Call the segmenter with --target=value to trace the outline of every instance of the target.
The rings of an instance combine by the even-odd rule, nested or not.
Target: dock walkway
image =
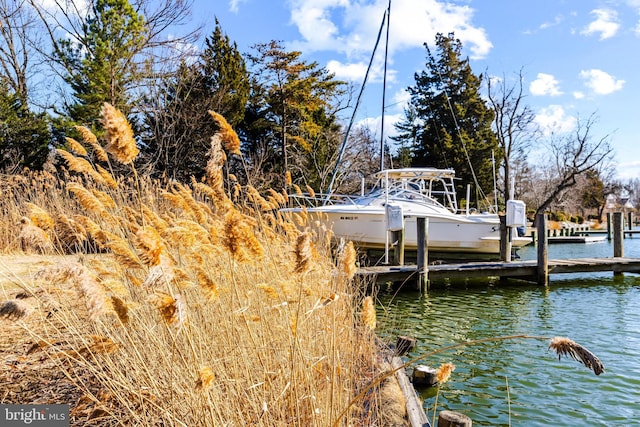
[[[535,281],[538,267],[536,259],[527,261],[503,262],[472,262],[468,263],[431,265],[427,266],[429,280],[494,277],[523,279]],[[624,273],[622,272],[640,273],[640,258],[613,257],[611,258],[588,258],[553,260],[548,260],[548,274],[604,272]],[[357,272],[357,276],[374,278],[375,282],[398,281],[411,280],[418,274],[418,269],[416,265],[406,265],[402,266],[377,266],[360,268]]]

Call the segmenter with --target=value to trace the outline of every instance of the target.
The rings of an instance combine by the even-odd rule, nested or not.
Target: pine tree
[[[480,92],[482,75],[476,76],[472,71],[468,59],[462,59],[461,55],[462,47],[461,42],[451,33],[446,36],[439,33],[436,37],[437,56],[431,52],[426,44],[427,58],[425,70],[415,74],[415,85],[408,88],[411,98],[411,104],[415,111],[415,117],[407,115],[407,120],[400,129],[406,135],[415,135],[415,144],[412,148],[412,166],[452,168],[456,171],[456,175],[462,179],[458,188],[458,194],[462,196],[467,183],[477,182],[481,189],[487,190],[493,187],[492,163],[491,165],[492,151],[498,150],[497,140],[491,128],[493,112],[481,97]],[[413,122],[413,128],[407,125]]]
[[[49,120],[45,114],[35,114],[29,110],[22,96],[11,92],[5,82],[0,82],[0,171],[7,173],[19,173],[24,168],[39,170],[46,160],[49,152],[50,135],[48,127]]]
[[[249,76],[245,62],[234,43],[224,34],[218,20],[213,32],[205,41],[205,47],[197,62],[190,64],[183,62],[175,74],[164,79],[159,93],[155,93],[145,99],[145,127],[147,131],[144,139],[143,153],[150,169],[156,174],[163,174],[182,181],[188,180],[192,176],[199,178],[203,175],[207,160],[207,153],[211,146],[210,139],[217,130],[217,126],[208,111],[214,111],[222,115],[235,129],[243,119],[249,95]]]
[[[107,101],[126,114],[130,109],[128,91],[140,78],[134,56],[139,53],[146,40],[146,29],[144,17],[138,14],[128,0],[96,0],[88,17],[84,22],[76,40],[62,39],[55,44],[55,54],[66,70],[65,79],[72,89],[74,101],[66,105],[68,115],[77,123],[89,125],[98,119],[101,106]]]
[[[266,144],[268,155],[272,160],[272,165],[283,179],[290,166],[290,155],[298,153],[297,165],[304,163],[299,156],[311,153],[323,139],[336,123],[335,115],[331,110],[331,100],[338,92],[342,82],[335,80],[331,74],[314,62],[308,63],[302,60],[298,51],[286,52],[278,41],[254,46],[258,54],[250,57],[255,67],[255,83],[258,87],[254,88],[254,93],[264,98],[254,99],[251,106],[251,116],[260,124],[266,138],[261,138]]]

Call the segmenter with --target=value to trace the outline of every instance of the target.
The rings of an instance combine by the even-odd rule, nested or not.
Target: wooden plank
[[[418,396],[405,371],[401,358],[397,357],[393,357],[390,364],[395,371],[396,378],[405,398],[405,403],[409,422],[412,427],[429,427],[429,423]]]

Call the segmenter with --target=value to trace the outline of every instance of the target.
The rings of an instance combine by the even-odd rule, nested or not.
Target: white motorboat
[[[298,202],[296,207],[286,208],[283,212],[306,212],[310,224],[317,221],[331,229],[336,238],[353,241],[359,248],[372,249],[389,248],[390,230],[404,229],[404,244],[406,250],[417,250],[417,236],[416,217],[428,218],[427,247],[429,253],[445,253],[453,256],[464,255],[498,257],[500,253],[500,220],[497,214],[467,210],[461,212],[458,208],[454,184],[455,172],[451,169],[420,168],[384,169],[374,175],[377,183],[372,190],[357,196],[334,195],[330,197],[316,196],[312,198],[307,195],[291,196],[291,199]],[[511,245],[515,249],[531,242],[530,238],[516,236],[515,229]]]

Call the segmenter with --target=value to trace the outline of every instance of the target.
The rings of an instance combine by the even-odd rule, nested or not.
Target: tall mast
[[[389,0],[387,9],[386,14],[386,34],[385,47],[384,62],[383,83],[382,102],[381,125],[380,148],[380,169],[381,171],[385,169],[384,164],[384,132],[385,112],[386,90],[387,68],[388,49],[389,43],[390,18],[391,0]]]

